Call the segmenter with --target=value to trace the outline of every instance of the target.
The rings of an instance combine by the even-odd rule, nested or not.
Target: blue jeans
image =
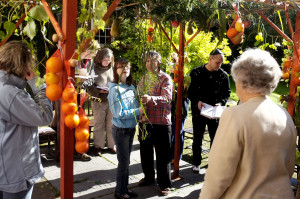
[[[112,130],[112,134],[115,142],[117,153],[118,164],[117,171],[117,179],[116,183],[115,194],[122,195],[128,193],[128,188],[127,190],[129,174],[130,155],[132,148],[132,146],[135,132],[135,128],[119,128],[114,125],[113,124]]]
[[[28,182],[28,189],[26,190],[15,193],[10,193],[2,191],[0,191],[0,199],[31,199],[33,189],[33,185],[30,185]]]

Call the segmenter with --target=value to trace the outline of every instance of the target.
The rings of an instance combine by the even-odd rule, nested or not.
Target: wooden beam
[[[185,28],[181,21],[180,25],[179,40],[179,66],[178,71],[179,69],[178,80],[177,94],[176,105],[176,117],[175,138],[174,165],[174,170],[173,174],[172,179],[181,179],[180,175],[179,174],[179,167],[180,147],[180,136],[182,125],[182,102],[183,82],[184,61],[184,51],[185,45],[184,36],[184,32]]]
[[[295,33],[293,39],[294,46],[293,49],[292,68],[291,74],[290,85],[289,96],[288,107],[288,111],[291,116],[292,117],[293,117],[295,113],[296,97],[297,89],[297,85],[294,84],[295,73],[294,69],[297,64],[299,64],[299,61],[297,53],[297,49],[300,49],[300,43],[299,45],[300,37],[300,30],[299,32],[300,26],[300,12],[297,12],[296,20]]]
[[[290,17],[289,16],[288,9],[285,9],[285,13],[289,28],[292,39],[293,39],[294,34],[293,27],[291,23]]]
[[[108,19],[115,10],[119,4],[120,4],[122,0],[114,0],[110,6],[107,10],[107,12],[103,17],[102,19],[105,21]],[[88,39],[85,39],[81,44],[79,47],[79,51],[82,52],[87,48],[90,43],[92,39],[92,38]],[[95,26],[94,27],[91,32],[92,32],[93,37],[98,33],[99,29]],[[73,57],[73,58],[77,58],[78,54],[76,52]]]
[[[0,43],[0,47],[1,46],[7,42],[7,41],[11,36],[14,32],[24,20],[27,15],[27,12],[37,4],[31,4],[31,5],[28,9],[22,16],[15,25],[14,31],[12,31],[12,32],[8,37],[1,41],[3,42]]]
[[[53,26],[55,30],[59,37],[61,34],[62,40],[61,40],[63,43],[64,39],[64,34],[63,36],[62,31],[59,25],[59,24],[56,19],[51,10],[51,9],[46,1],[47,0],[41,0],[43,6],[47,14],[48,15],[52,25],[53,25]]]
[[[170,38],[161,24],[160,25],[160,26],[167,39],[168,39],[173,48],[176,52],[178,55],[179,53],[179,52]]]
[[[268,22],[266,23],[270,23],[268,24],[272,26],[270,27],[272,27],[285,39],[289,42],[292,42],[292,40],[283,32],[271,21],[264,15],[260,12],[261,13],[257,13],[266,21]]]
[[[186,46],[199,34],[202,29],[201,27],[201,29],[196,31],[194,35],[186,42]]]
[[[74,145],[74,131],[65,126],[64,122],[65,114],[60,110],[61,115],[60,120],[60,147],[61,145],[60,152],[61,178],[60,180],[61,192],[61,199],[69,199],[73,198],[73,167]],[[71,0],[63,0],[62,25],[62,31],[66,39],[62,46],[63,53],[62,54],[64,62],[65,67],[63,68],[62,83],[63,89],[68,81],[68,77],[66,68],[71,66],[66,66],[65,62],[71,58],[76,48],[76,35],[77,9],[77,1]],[[75,68],[71,67],[70,77],[75,77]],[[64,103],[62,98],[61,105]]]

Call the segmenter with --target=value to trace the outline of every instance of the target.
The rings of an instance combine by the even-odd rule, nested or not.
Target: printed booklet
[[[224,106],[212,106],[208,104],[204,103],[202,103],[206,106],[204,108],[203,106],[200,113],[203,117],[204,116],[210,119],[219,119],[221,116],[223,112],[226,107]]]

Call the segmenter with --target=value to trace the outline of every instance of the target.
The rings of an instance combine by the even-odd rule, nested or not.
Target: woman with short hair
[[[241,101],[240,105],[225,109],[221,117],[219,126],[209,156],[209,166],[206,173],[204,185],[199,198],[204,199],[231,198],[241,198],[245,199],[260,198],[294,198],[290,183],[290,179],[294,171],[296,146],[296,130],[292,119],[286,110],[282,107],[276,104],[268,97],[275,89],[281,77],[281,71],[278,64],[269,52],[258,49],[248,49],[233,63],[231,71],[236,85],[236,92]]]
[[[35,85],[35,73],[33,72],[34,60],[32,52],[27,45],[17,41],[10,41],[0,47],[0,199],[9,199],[13,198],[24,199],[30,199],[32,194],[33,185],[44,176],[44,170],[41,161],[39,143],[38,126],[45,126],[51,123],[53,115],[52,112],[52,102],[45,95],[46,85],[42,84],[38,89]],[[31,87],[33,94],[33,99],[25,89],[27,84]]]

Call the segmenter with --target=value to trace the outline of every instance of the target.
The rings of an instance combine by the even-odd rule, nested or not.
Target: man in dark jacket
[[[210,54],[208,63],[194,69],[192,71],[190,74],[191,78],[191,83],[188,92],[188,97],[191,101],[192,118],[194,135],[192,148],[193,150],[193,170],[195,173],[199,173],[200,166],[202,157],[201,155],[202,149],[202,143],[203,137],[205,130],[207,124],[208,127],[209,135],[212,143],[219,123],[219,119],[210,119],[200,115],[201,109],[204,105],[203,102],[213,106],[220,105],[224,106],[226,103],[230,95],[230,87],[228,75],[224,70],[220,68],[224,60],[224,54],[218,49],[214,49]]]

